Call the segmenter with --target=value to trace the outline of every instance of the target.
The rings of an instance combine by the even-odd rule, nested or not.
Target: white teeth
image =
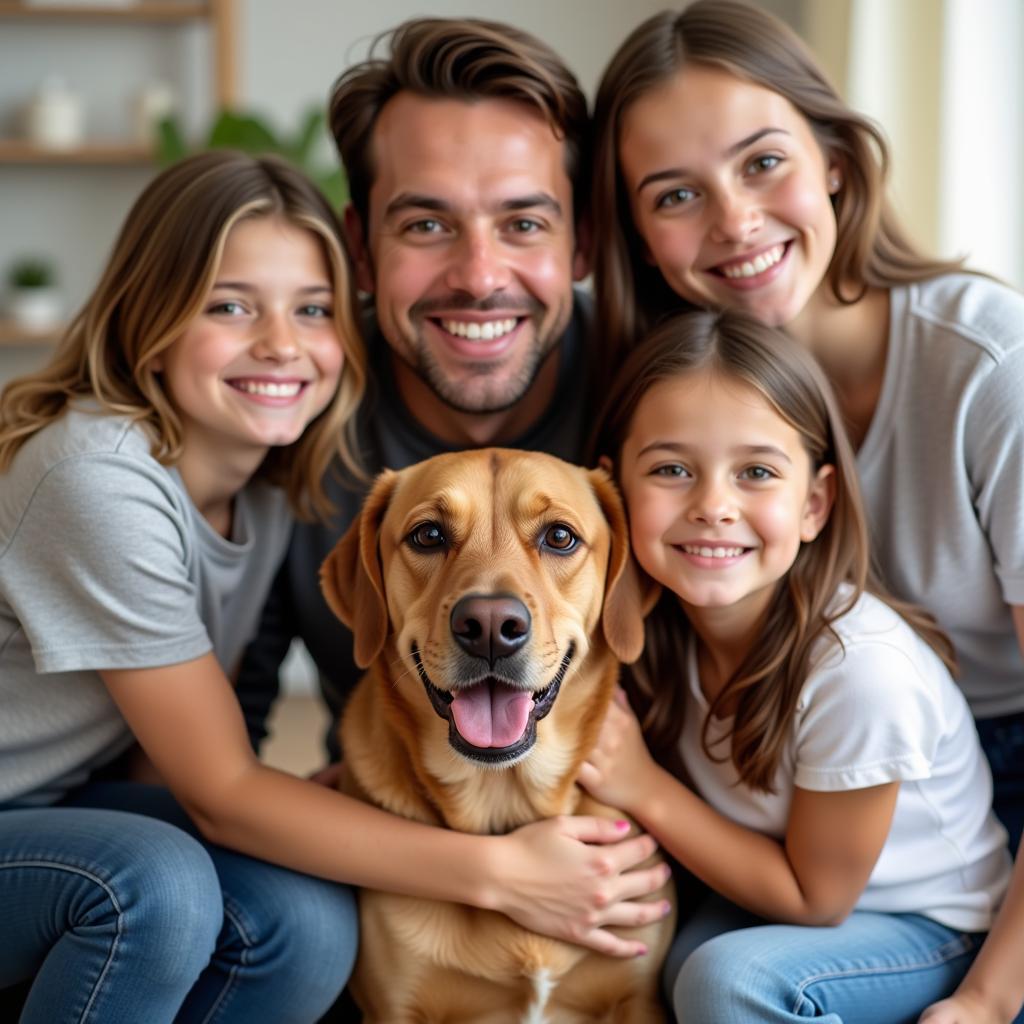
[[[517,318],[509,318],[500,320],[482,322],[443,319],[440,324],[448,333],[471,340],[491,340],[502,337],[512,331],[517,323]]]
[[[779,244],[757,256],[752,260],[738,264],[722,265],[722,273],[727,277],[733,279],[750,278],[765,271],[779,262],[785,251],[785,245]]]
[[[712,548],[708,546],[694,545],[682,545],[684,552],[693,555],[709,558],[724,558],[737,557],[743,554],[744,550],[742,547],[724,547],[720,546]]]
[[[300,382],[273,382],[249,380],[238,380],[233,382],[233,386],[240,390],[250,394],[273,397],[292,397],[298,394],[302,386]]]

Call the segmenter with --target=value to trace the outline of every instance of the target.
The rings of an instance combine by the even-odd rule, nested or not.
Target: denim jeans
[[[812,1018],[823,1024],[915,1024],[925,1006],[952,993],[971,963],[985,935],[958,932],[919,915],[856,912],[837,927],[807,927],[767,924],[717,896],[711,896],[682,928],[667,959],[664,974],[665,987],[678,1019],[686,1024],[789,1024]]]
[[[993,805],[996,813],[1009,832],[1011,852],[1015,855],[1019,844],[1024,823],[1024,712],[1000,717],[977,720],[976,724],[981,742],[993,774],[994,792]]]
[[[0,988],[35,975],[21,1018],[24,1024],[152,1024],[174,1021],[261,1024],[302,1024],[319,1019],[348,979],[356,951],[357,919],[354,895],[346,888],[205,843],[166,789],[132,783],[92,783],[57,807],[0,810]]]

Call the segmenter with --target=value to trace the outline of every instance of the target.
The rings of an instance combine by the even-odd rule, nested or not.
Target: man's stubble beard
[[[482,415],[504,412],[514,406],[524,398],[536,379],[546,359],[556,347],[569,322],[568,311],[554,322],[549,332],[542,337],[536,333],[529,349],[524,355],[521,368],[510,378],[488,388],[489,380],[503,363],[485,362],[464,364],[470,373],[470,380],[451,382],[419,333],[413,339],[406,352],[394,350],[396,355],[426,384],[437,398],[450,408],[460,413]],[[481,383],[479,388],[473,388],[474,381]],[[537,321],[531,317],[534,326]]]

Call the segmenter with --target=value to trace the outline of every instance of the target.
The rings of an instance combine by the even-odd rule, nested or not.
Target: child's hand
[[[636,816],[634,809],[648,790],[648,780],[657,767],[650,755],[644,741],[640,725],[623,690],[618,687],[613,702],[609,707],[597,741],[580,770],[578,781],[595,798],[608,805]]]
[[[1009,1024],[1009,1019],[997,1013],[994,1008],[987,1005],[980,999],[967,992],[958,992],[953,996],[934,1004],[926,1009],[919,1019],[919,1024]]]

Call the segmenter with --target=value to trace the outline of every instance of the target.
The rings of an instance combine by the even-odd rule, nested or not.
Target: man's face
[[[520,102],[492,99],[473,102],[423,97],[404,91],[389,101],[381,112],[372,137],[374,181],[370,191],[368,225],[359,225],[350,210],[348,222],[354,245],[360,288],[374,293],[380,331],[398,358],[396,366],[407,396],[422,393],[427,405],[437,400],[460,412],[483,415],[511,408],[526,395],[545,357],[566,329],[572,311],[572,282],[585,274],[585,262],[577,253],[573,221],[572,187],[565,168],[565,147],[539,113]]]

